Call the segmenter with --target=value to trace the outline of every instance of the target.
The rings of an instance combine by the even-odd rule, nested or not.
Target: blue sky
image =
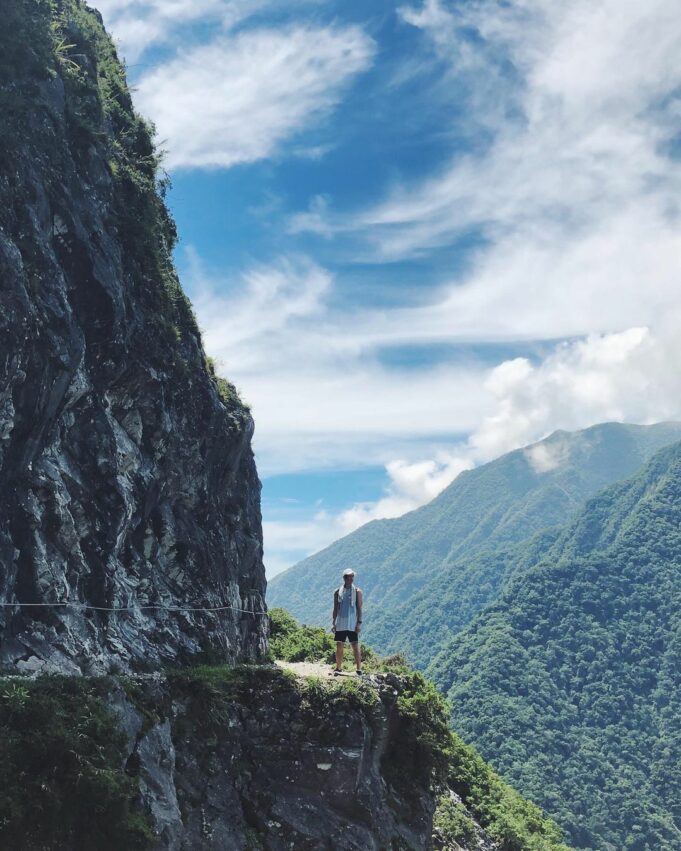
[[[579,428],[608,419],[645,422],[681,417],[681,348],[676,334],[680,304],[679,156],[681,18],[675,0],[580,0],[565,5],[546,0],[388,1],[349,0],[100,0],[100,9],[127,62],[138,108],[155,122],[174,186],[168,198],[182,238],[175,258],[185,287],[194,302],[207,349],[252,406],[256,422],[255,449],[263,486],[266,563],[270,576],[371,518],[397,515],[430,500],[461,471],[561,428]]]

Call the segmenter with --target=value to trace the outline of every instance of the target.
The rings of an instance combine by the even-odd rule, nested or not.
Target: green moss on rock
[[[141,285],[140,299],[151,305],[155,314],[159,369],[171,363],[179,370],[193,368],[201,336],[193,309],[180,284],[172,254],[177,241],[177,229],[164,201],[171,181],[161,166],[162,154],[155,146],[155,127],[135,111],[124,67],[98,13],[81,0],[13,0],[0,32],[0,164],[6,159],[11,171],[22,158],[45,165],[44,181],[58,197],[66,162],[72,162],[86,175],[94,159],[105,163],[111,179],[108,222],[125,248],[123,260],[127,277]],[[232,384],[216,374],[210,363],[203,364],[225,406],[247,419],[248,411]],[[12,232],[13,203],[0,204],[0,226]],[[64,120],[68,150],[61,148],[55,127]],[[8,197],[20,197],[26,186],[5,187]],[[36,103],[51,103],[51,111],[36,111]],[[0,179],[0,202],[5,193]]]

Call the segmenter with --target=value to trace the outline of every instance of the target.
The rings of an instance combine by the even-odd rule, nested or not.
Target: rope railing
[[[0,602],[0,607],[5,608],[24,607],[28,608],[45,607],[70,607],[82,610],[87,610],[109,612],[132,612],[150,610],[156,610],[172,612],[215,612],[229,610],[255,615],[265,616],[267,611],[260,611],[250,610],[234,606],[226,605],[212,607],[188,606],[166,606],[159,604],[150,604],[131,606],[107,607],[69,601],[59,601],[50,603],[42,602],[31,603],[21,602]]]

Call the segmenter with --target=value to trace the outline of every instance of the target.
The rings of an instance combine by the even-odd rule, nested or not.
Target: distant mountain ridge
[[[461,475],[430,503],[399,518],[371,522],[272,579],[268,587],[268,604],[288,608],[300,621],[326,626],[330,620],[330,594],[344,568],[353,566],[366,600],[365,639],[382,651],[406,650],[418,666],[425,667],[442,644],[498,596],[507,578],[523,567],[512,547],[550,529],[556,530],[579,512],[587,499],[609,484],[633,475],[655,452],[681,438],[681,423],[662,423],[648,426],[607,423],[576,432],[559,431],[533,445],[513,452]],[[539,539],[530,548],[545,546]]]
[[[595,851],[678,851],[681,847],[681,546],[681,442],[660,451],[640,473],[599,493],[548,549],[544,550],[489,608],[449,642],[429,668],[429,673],[451,700],[456,727],[521,792],[536,801],[567,830],[573,847]]]

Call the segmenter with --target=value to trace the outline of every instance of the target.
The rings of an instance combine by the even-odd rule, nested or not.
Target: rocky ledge
[[[399,759],[395,750],[399,678],[384,674],[370,684],[327,685],[313,681],[302,683],[280,669],[249,669],[247,676],[242,672],[180,671],[171,681],[145,680],[135,703],[123,690],[117,693],[115,705],[127,734],[129,746],[128,769],[139,773],[141,800],[152,821],[158,851],[264,848],[274,851],[316,849],[424,849],[429,843],[435,800],[427,785],[422,787],[413,778],[401,785],[388,782],[390,759]],[[167,714],[147,727],[144,707],[150,698],[155,706],[167,706]]]
[[[13,677],[0,681],[0,719],[9,733],[0,748],[4,770],[20,770],[24,780],[0,799],[0,843],[27,849],[126,848],[144,851],[241,851],[245,849],[367,851],[382,849],[428,849],[436,803],[427,731],[410,724],[398,702],[409,686],[396,674],[376,674],[367,682],[302,679],[276,666],[254,666],[186,668],[129,678]]]
[[[11,675],[0,679],[0,847],[34,851],[271,851],[566,851],[558,831],[537,809],[500,780],[472,749],[447,728],[447,708],[432,686],[418,672],[383,670],[363,678],[299,676],[272,664],[255,665],[182,667],[145,675],[93,677]]]

